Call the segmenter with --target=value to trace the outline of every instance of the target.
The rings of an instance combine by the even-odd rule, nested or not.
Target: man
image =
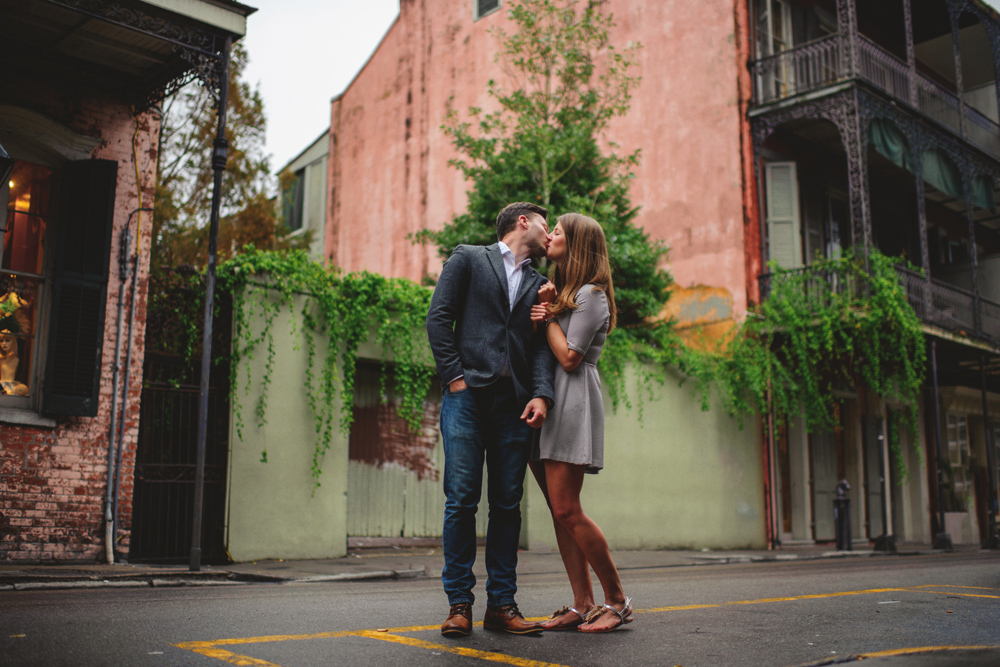
[[[498,243],[487,247],[459,245],[443,267],[427,316],[428,335],[444,394],[441,412],[441,425],[445,455],[444,489],[446,496],[443,536],[445,563],[442,578],[451,610],[440,631],[447,637],[464,637],[471,633],[476,541],[475,517],[481,493],[484,460],[487,466],[489,515],[486,546],[487,600],[484,628],[524,635],[541,632],[539,624],[526,622],[515,604],[517,551],[521,523],[520,504],[531,439],[531,428],[541,428],[553,395],[554,358],[544,338],[533,333],[529,311],[545,278],[530,266],[531,258],[544,256],[549,238],[545,208],[522,202],[507,205],[497,216]]]

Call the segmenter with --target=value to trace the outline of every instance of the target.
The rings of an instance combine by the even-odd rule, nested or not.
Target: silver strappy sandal
[[[598,629],[585,629],[582,627],[577,627],[578,631],[586,633],[603,633],[610,632],[623,625],[633,622],[634,618],[634,612],[631,603],[631,597],[627,597],[620,611],[611,605],[605,604],[597,608],[588,613],[584,621],[580,625],[592,623],[605,613],[610,611],[619,617],[619,623],[611,627]]]
[[[542,627],[547,631],[554,631],[573,630],[586,621],[587,614],[585,615],[575,608],[571,607],[563,607],[553,613],[548,621],[542,622]],[[570,623],[554,627],[546,626],[545,623],[551,622],[568,613],[574,613],[579,617],[579,621],[571,621]]]

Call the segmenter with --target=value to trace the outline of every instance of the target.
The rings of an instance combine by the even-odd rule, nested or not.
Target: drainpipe
[[[106,562],[110,564],[115,563],[115,537],[113,505],[114,501],[116,436],[121,347],[125,289],[129,278],[129,253],[131,246],[131,233],[130,226],[128,223],[122,234],[119,260],[120,275],[115,352],[112,382],[113,387],[108,444],[106,495],[105,502],[105,552]]]
[[[124,380],[124,386],[122,394],[122,408],[120,412],[119,439],[116,456],[112,515],[113,533],[115,537],[114,544],[114,555],[119,559],[117,551],[117,536],[119,509],[119,492],[124,444],[124,437],[126,430],[127,405],[130,387],[133,340],[138,281],[139,255],[137,250],[130,259],[131,269],[131,298],[130,302]],[[134,215],[140,211],[153,212],[152,208],[138,208],[130,214]]]
[[[209,384],[211,365],[211,351],[217,248],[223,172],[226,166],[228,142],[225,138],[226,116],[228,98],[229,64],[232,37],[226,39],[220,61],[220,69],[217,136],[213,143],[212,163],[214,174],[212,202],[211,206],[209,244],[207,270],[199,402],[199,418],[198,425],[191,555],[190,560],[190,571],[196,572],[201,570],[201,543],[202,519],[209,394]]]

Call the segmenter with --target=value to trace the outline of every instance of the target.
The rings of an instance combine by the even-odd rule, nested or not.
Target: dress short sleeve
[[[589,284],[583,286],[577,293],[575,297],[577,308],[570,311],[571,315],[566,334],[568,348],[585,355],[589,349],[596,334],[603,330],[606,331],[609,317],[609,309],[606,296],[603,290],[595,289],[593,285]]]

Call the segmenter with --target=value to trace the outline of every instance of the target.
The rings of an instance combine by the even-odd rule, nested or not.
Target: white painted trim
[[[246,6],[233,7],[203,0],[140,0],[144,3],[200,22],[226,31],[239,36],[244,36],[246,32],[246,20],[248,15],[256,10]]]
[[[79,134],[39,113],[11,105],[0,104],[0,140],[13,158],[39,163],[47,167],[54,167],[65,161],[74,161],[88,159],[100,143],[100,139]]]

